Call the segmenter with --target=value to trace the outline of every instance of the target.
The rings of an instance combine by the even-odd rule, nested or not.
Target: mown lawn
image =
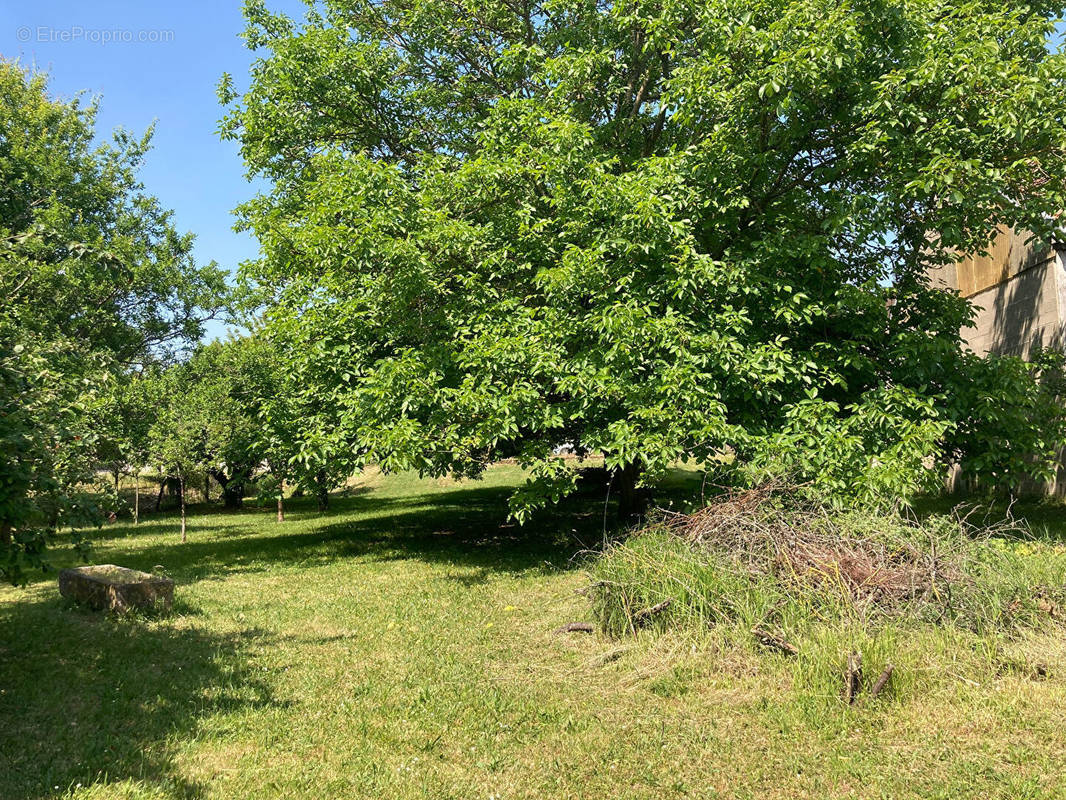
[[[2,800],[63,796],[83,798],[583,798],[1066,797],[1066,645],[1060,632],[1018,641],[1016,654],[1038,654],[1044,675],[998,666],[1000,655],[974,651],[934,654],[921,680],[903,679],[898,693],[854,709],[799,682],[785,657],[717,645],[714,638],[649,633],[627,640],[552,632],[565,621],[588,619],[588,603],[573,591],[586,583],[580,552],[602,540],[603,504],[579,498],[524,529],[504,524],[506,496],[520,475],[514,467],[495,467],[480,483],[368,477],[324,515],[298,503],[280,525],[269,509],[195,515],[186,545],[180,545],[173,515],[107,527],[98,538],[93,561],[168,572],[178,583],[178,607],[168,618],[115,620],[68,607],[59,598],[53,577],[0,592],[0,791]],[[1041,523],[1055,536],[1057,511],[1042,510]],[[676,493],[698,491],[698,484],[677,482]]]

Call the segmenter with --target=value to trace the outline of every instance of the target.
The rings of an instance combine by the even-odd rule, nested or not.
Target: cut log
[[[881,693],[888,683],[894,671],[894,665],[889,663],[884,669],[872,687],[870,694],[871,699],[875,698]]]

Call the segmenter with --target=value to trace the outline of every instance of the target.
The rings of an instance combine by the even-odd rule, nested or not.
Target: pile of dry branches
[[[967,579],[956,546],[900,519],[881,528],[856,524],[849,517],[800,500],[785,487],[770,485],[727,495],[693,514],[666,513],[663,522],[664,528],[695,546],[707,549],[737,564],[752,575],[769,575],[779,582],[815,588],[844,596],[852,602],[890,606],[909,600],[949,597],[952,587]]]

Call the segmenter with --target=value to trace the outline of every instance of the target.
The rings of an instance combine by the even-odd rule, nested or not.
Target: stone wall
[[[1062,263],[1053,250],[1045,259],[1021,271],[1004,282],[992,286],[969,297],[976,310],[975,326],[964,330],[963,337],[969,347],[979,354],[992,353],[1027,357],[1034,348],[1061,345],[1063,330],[1060,292],[1066,289]]]

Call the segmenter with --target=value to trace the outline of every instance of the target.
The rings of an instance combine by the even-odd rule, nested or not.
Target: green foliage
[[[165,386],[158,365],[137,372],[114,375],[104,388],[100,402],[93,412],[92,426],[98,437],[96,455],[97,462],[108,469],[117,480],[128,471],[140,471],[150,462],[150,433],[164,399],[161,394]]]
[[[271,190],[241,207],[242,225],[258,235],[265,256],[244,271],[295,361],[311,404],[329,409],[331,451],[350,449],[391,469],[473,476],[498,457],[515,457],[535,475],[511,505],[518,519],[573,486],[554,448],[568,442],[579,452],[602,451],[610,468],[637,466],[651,479],[679,458],[705,461],[731,450],[742,457],[801,446],[792,466],[821,475],[841,493],[911,492],[961,452],[973,468],[1026,463],[1019,447],[1050,438],[1034,432],[1011,440],[1002,432],[1037,424],[1006,403],[998,432],[953,398],[982,372],[997,392],[990,405],[1025,389],[1021,366],[1003,370],[960,354],[959,329],[971,316],[965,301],[927,287],[926,268],[986,247],[996,225],[1011,225],[1043,235],[1066,200],[1066,57],[1047,48],[1057,10],[1048,4],[908,0],[895,6],[776,0],[593,5],[565,0],[542,3],[328,0],[299,23],[249,2],[247,41],[261,55],[243,96],[227,75],[220,86],[224,134],[239,141],[248,170],[271,181]]]
[[[258,411],[263,398],[276,396],[277,364],[263,342],[253,336],[213,342],[199,347],[188,361],[172,366],[162,376],[165,386],[161,393],[165,401],[149,434],[151,460],[175,476],[185,479],[196,473],[207,473],[221,485],[227,506],[240,506],[245,489],[263,461],[273,454],[264,448]]]
[[[1044,350],[1032,354],[1028,363],[1014,358],[993,356],[983,359],[970,355],[963,355],[965,382],[957,383],[947,401],[958,422],[951,430],[945,448],[959,466],[962,475],[975,478],[986,491],[1006,488],[1015,489],[1028,479],[1047,480],[1054,478],[1060,449],[1066,439],[1066,411],[1061,404],[1066,392],[1063,380],[1064,355],[1060,351]]]
[[[25,566],[42,567],[47,540],[60,526],[74,529],[76,542],[80,541],[79,530],[100,522],[100,511],[94,499],[81,487],[93,479],[94,436],[84,423],[93,398],[91,373],[80,381],[71,379],[61,370],[72,354],[63,344],[27,342],[7,319],[0,319],[0,441],[0,526],[4,527],[0,550],[0,571],[7,580],[21,580]]]
[[[258,332],[247,336],[209,343],[198,348],[188,361],[171,366],[161,377],[161,409],[149,433],[149,459],[176,477],[208,474],[221,485],[226,506],[239,507],[247,487],[255,480],[258,499],[278,498],[287,484],[316,494],[322,507],[328,503],[328,492],[350,475],[355,465],[352,455],[335,451],[336,440],[328,436],[329,412],[302,390],[299,354],[294,350],[282,354],[277,343]]]
[[[935,491],[943,477],[930,468],[939,456],[941,442],[951,423],[940,419],[934,402],[900,386],[887,389],[874,389],[842,411],[836,403],[816,399],[804,400],[789,408],[781,429],[759,440],[757,453],[740,467],[750,485],[776,481],[796,482],[812,495],[839,504],[877,505],[911,497],[923,490]]]
[[[142,436],[144,422],[115,423],[117,389],[147,364],[170,358],[201,335],[203,323],[218,308],[225,281],[216,266],[198,267],[191,258],[192,236],[179,234],[157,201],[144,193],[135,175],[148,147],[149,135],[137,139],[120,129],[111,144],[94,145],[95,104],[50,99],[44,75],[26,73],[19,65],[0,60],[0,295],[0,400],[4,448],[0,456],[0,562],[5,578],[19,579],[24,563],[41,565],[46,539],[61,528],[82,529],[100,520],[100,510],[91,493],[97,458],[120,459],[118,444]]]

